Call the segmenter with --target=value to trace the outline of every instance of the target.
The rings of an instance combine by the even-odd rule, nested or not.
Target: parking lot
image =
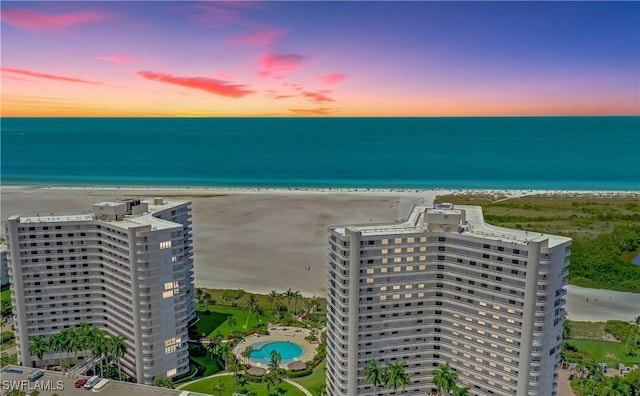
[[[0,394],[3,395],[13,389],[19,389],[25,391],[27,396],[35,390],[39,391],[40,396],[51,396],[55,394],[62,396],[67,396],[82,395],[86,396],[98,393],[101,396],[120,396],[157,395],[180,396],[183,391],[169,389],[110,380],[108,384],[98,391],[94,389],[90,390],[86,390],[82,388],[75,388],[74,383],[80,378],[89,378],[85,376],[80,376],[76,377],[68,376],[61,372],[45,370],[45,375],[34,381],[30,382],[27,379],[29,375],[38,369],[11,365],[1,369],[1,381]],[[191,392],[189,395],[202,395],[200,394]]]

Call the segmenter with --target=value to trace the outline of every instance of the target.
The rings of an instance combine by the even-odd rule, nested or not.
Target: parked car
[[[87,378],[81,378],[83,379],[78,379],[75,383],[75,388],[79,388],[83,387],[88,380]]]

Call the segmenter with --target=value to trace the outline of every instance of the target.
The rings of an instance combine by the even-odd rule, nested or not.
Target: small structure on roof
[[[261,377],[265,375],[266,374],[266,370],[262,368],[254,366],[253,366],[248,369],[247,373],[252,376]]]
[[[306,369],[307,368],[305,363],[299,360],[293,362],[288,364],[288,369],[293,372],[296,371],[301,371]]]

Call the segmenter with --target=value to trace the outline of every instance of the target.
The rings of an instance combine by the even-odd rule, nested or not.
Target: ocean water
[[[272,187],[436,188],[547,189],[587,190],[640,190],[640,117],[495,117],[435,118],[21,118],[1,119],[1,136],[0,181],[4,184],[39,184]]]

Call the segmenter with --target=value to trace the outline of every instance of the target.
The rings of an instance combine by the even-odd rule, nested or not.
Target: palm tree
[[[267,384],[267,393],[268,395],[272,395],[271,390],[271,386],[276,387],[280,384],[281,380],[281,378],[277,372],[275,371],[270,371],[263,377],[263,381]]]
[[[405,372],[404,367],[401,363],[393,363],[388,366],[386,370],[385,381],[385,386],[389,389],[393,389],[394,393],[400,386],[404,391],[406,387],[411,381],[409,375]]]
[[[204,302],[206,305],[206,310],[209,311],[209,306],[212,302],[213,300],[210,294],[211,293],[205,292],[203,294],[203,298]]]
[[[245,364],[247,364],[251,354],[254,350],[252,346],[247,346],[241,354],[245,359]]]
[[[244,328],[248,330],[248,322],[251,315],[255,311],[257,304],[255,295],[251,294],[250,293],[248,300],[246,304],[246,307],[249,312],[247,316],[246,322]]]
[[[77,363],[78,357],[78,352],[82,349],[83,345],[83,341],[82,336],[77,330],[70,329],[70,330],[67,334],[68,338],[67,341],[69,349],[74,352],[74,356]]]
[[[270,305],[270,309],[273,313],[274,308],[274,304],[278,299],[280,296],[280,295],[276,290],[272,290],[269,295]]]
[[[109,354],[116,360],[118,367],[118,372],[119,380],[122,380],[121,371],[121,365],[120,358],[124,356],[127,351],[127,347],[124,338],[121,336],[117,336],[109,339]]]
[[[268,366],[270,371],[278,371],[280,367],[281,357],[281,356],[276,350],[272,350],[271,353],[271,357],[270,362]]]
[[[230,333],[233,337],[233,327],[237,325],[237,321],[235,317],[232,315],[227,318],[227,323],[229,327],[230,331]]]
[[[294,293],[290,287],[284,294],[284,298],[285,296],[287,299],[287,311],[290,311],[290,302],[294,295]]]
[[[224,382],[223,384],[222,380],[218,380],[218,383],[214,385],[212,390],[215,392],[218,392],[218,395],[221,396],[222,394],[222,393],[225,389]]]
[[[606,383],[603,396],[625,396],[630,395],[630,387],[620,376],[613,377]]]
[[[265,315],[265,312],[263,307],[257,304],[254,310],[254,314],[259,323],[263,322],[262,321],[262,319]]]
[[[49,351],[49,346],[47,341],[43,336],[39,335],[32,338],[29,347],[29,353],[36,356],[40,359],[41,363],[40,367],[44,367],[43,355]]]
[[[202,302],[204,291],[203,289],[199,288],[195,288],[195,296],[197,303],[201,304]]]
[[[52,351],[60,353],[59,354],[59,364],[62,368],[62,352],[65,351],[65,345],[66,343],[63,337],[63,333],[56,333],[58,334],[53,334],[49,339],[49,347],[50,347]]]
[[[106,336],[107,332],[103,330],[97,330],[97,329],[93,331],[91,346],[91,353],[93,357],[99,359],[100,367],[100,375],[103,376],[103,361],[108,351],[108,346],[106,340],[107,340]],[[94,375],[96,374],[95,365],[94,361]]]
[[[454,386],[452,396],[468,396],[468,394],[469,388],[463,387]]]
[[[70,341],[72,337],[73,329],[66,329],[59,332],[60,336],[64,343],[64,351],[67,352],[67,359],[69,362],[70,358],[70,353],[72,350],[71,343]]]
[[[294,293],[293,291],[294,305],[294,314],[297,315],[297,307],[299,298],[303,297],[299,291],[295,291]]]
[[[432,381],[436,386],[438,393],[446,392],[450,392],[454,387],[457,379],[457,375],[453,372],[452,372],[448,362],[447,363],[439,365],[437,369],[433,371],[433,376],[434,376]]]
[[[219,350],[221,345],[222,345],[222,336],[220,333],[216,332],[213,337],[210,341],[205,348],[210,354],[210,359],[213,360],[213,356],[216,355]]]
[[[364,370],[364,374],[366,382],[372,384],[374,387],[374,396],[377,394],[377,388],[384,383],[385,374],[385,370],[380,366],[377,363],[374,359],[371,359],[367,365]]]

